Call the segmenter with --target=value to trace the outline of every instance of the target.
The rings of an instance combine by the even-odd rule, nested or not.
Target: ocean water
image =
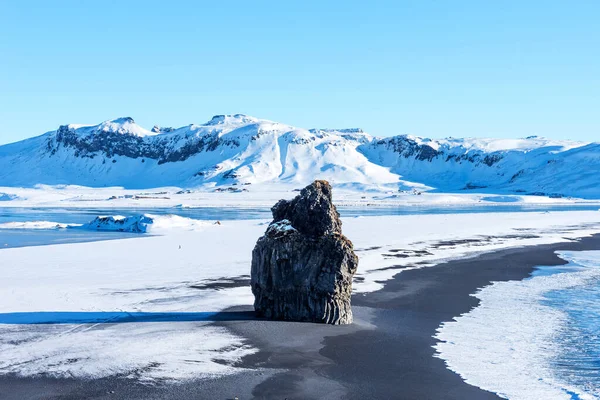
[[[441,342],[436,345],[437,356],[444,360],[450,369],[461,375],[466,382],[498,394],[502,397],[512,399],[600,399],[600,251],[566,252],[558,254],[569,263],[559,267],[539,266],[531,277],[522,281],[496,282],[480,290],[475,296],[481,300],[479,306],[452,321],[445,323],[439,328],[436,336]]]
[[[554,272],[550,267],[540,267],[534,276],[542,274],[569,274],[575,279],[580,279],[579,283],[567,287],[549,291],[544,295],[543,304],[561,312],[566,316],[561,326],[556,332],[554,339],[557,346],[554,356],[550,359],[550,365],[558,381],[564,382],[570,387],[578,388],[577,392],[588,394],[596,398],[600,398],[600,252],[583,252],[578,254],[574,253],[565,256],[573,260],[569,265],[560,271]],[[580,398],[576,393],[572,393],[572,399]]]
[[[173,207],[155,208],[127,208],[123,209],[107,208],[54,208],[36,207],[26,208],[0,207],[0,224],[7,222],[40,221],[53,221],[63,223],[85,223],[100,215],[130,215],[147,213],[162,215],[171,214],[194,219],[206,220],[270,219],[272,214],[269,207],[206,207],[184,208]],[[556,211],[596,211],[600,207],[596,204],[535,204],[512,204],[451,205],[417,205],[357,207],[353,206],[337,207],[342,217],[401,215],[450,214],[500,212],[533,212]]]

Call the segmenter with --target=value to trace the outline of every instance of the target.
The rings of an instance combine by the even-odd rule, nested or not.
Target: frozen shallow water
[[[0,229],[0,248],[24,247],[53,244],[92,242],[102,240],[111,240],[127,238],[136,236],[137,234],[121,232],[100,232],[56,229]]]
[[[57,221],[67,223],[85,223],[99,215],[128,215],[149,213],[160,215],[170,214],[190,218],[204,220],[231,220],[268,219],[272,216],[269,207],[200,207],[186,208],[174,207],[120,208],[74,208],[34,207],[28,208],[0,207],[0,223],[18,221]],[[595,211],[599,209],[598,204],[519,204],[510,203],[502,204],[460,205],[445,204],[386,206],[338,206],[341,217],[403,215],[483,213],[490,212],[530,212],[553,211]]]
[[[86,224],[99,215],[137,215],[147,213],[158,215],[174,215],[198,220],[221,221],[234,220],[271,219],[270,208],[260,207],[208,207],[186,208],[171,207],[157,208],[127,208],[123,209],[105,208],[22,208],[0,207],[0,226],[8,223],[41,221],[45,223],[76,224]],[[508,204],[500,205],[421,205],[357,207],[337,207],[342,217],[378,216],[425,215],[518,212],[575,211],[598,210],[598,205],[574,204],[550,204],[544,205]],[[22,247],[51,244],[86,242],[134,237],[135,234],[119,232],[99,232],[58,229],[0,229],[0,248]]]

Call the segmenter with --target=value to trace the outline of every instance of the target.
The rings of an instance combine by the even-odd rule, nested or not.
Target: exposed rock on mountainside
[[[327,181],[316,181],[301,191],[299,195],[291,201],[281,200],[272,208],[273,220],[262,237],[258,241],[253,251],[251,274],[251,285],[255,300],[254,306],[257,314],[268,318],[301,321],[308,321],[332,324],[348,324],[352,322],[351,299],[352,279],[358,265],[358,258],[354,252],[352,242],[342,235],[339,215],[332,201],[331,187]]]

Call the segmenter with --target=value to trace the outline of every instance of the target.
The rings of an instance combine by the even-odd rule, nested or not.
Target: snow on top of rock
[[[266,132],[282,132],[293,128],[273,121],[253,117],[242,114],[235,114],[233,115],[216,115],[211,120],[204,124],[192,124],[175,129],[171,128],[167,130],[154,130],[159,132],[159,138],[166,138],[176,141],[184,138],[210,136],[226,137],[232,140],[243,138],[249,139],[253,136]]]
[[[585,142],[578,142],[562,140],[556,140],[539,137],[527,137],[529,138],[509,139],[477,138],[467,138],[457,139],[451,138],[438,141],[451,147],[461,146],[470,149],[488,152],[505,151],[519,151],[526,152],[540,148],[556,147],[557,151],[563,151],[589,144]]]
[[[88,125],[70,124],[66,126],[70,130],[75,131],[81,135],[108,133],[128,134],[141,137],[150,136],[181,138],[216,134],[222,136],[230,134],[234,137],[245,136],[249,137],[262,132],[272,132],[287,133],[293,131],[295,136],[306,138],[308,133],[322,139],[326,136],[336,136],[342,139],[365,144],[375,140],[388,140],[393,138],[410,141],[420,145],[426,145],[436,150],[481,151],[487,152],[506,151],[517,151],[526,152],[540,148],[556,147],[555,152],[564,151],[589,144],[589,142],[580,142],[564,140],[555,140],[537,136],[515,139],[474,138],[453,138],[433,139],[411,135],[400,135],[392,137],[374,137],[366,133],[361,128],[323,129],[302,129],[272,121],[258,118],[243,114],[214,115],[211,120],[203,124],[192,124],[178,128],[160,128],[156,126],[152,130],[148,130],[136,124],[131,117],[123,117],[103,122],[97,125]]]
[[[129,134],[133,134],[137,136],[148,136],[155,135],[155,132],[150,131],[136,124],[134,120],[129,117],[125,117],[103,122],[99,127],[99,130],[105,132],[109,132]]]
[[[565,151],[586,145],[590,142],[581,142],[565,140],[555,140],[536,136],[532,136],[525,138],[510,139],[496,138],[455,138],[451,137],[440,139],[433,139],[410,135],[400,135],[395,138],[405,139],[413,142],[419,145],[426,145],[436,150],[440,150],[444,149],[448,151],[456,150],[463,151],[482,151],[488,153],[503,151],[513,151],[528,152],[537,149],[554,147],[556,152]]]
[[[325,132],[323,133],[342,134],[364,134],[365,132],[360,128],[343,128],[339,129],[325,128],[315,128],[308,130],[313,133]]]
[[[310,129],[309,132],[318,136],[329,135],[333,135],[338,136],[344,139],[361,143],[365,143],[369,142],[373,140],[372,136],[366,133],[360,128],[346,128],[338,129],[322,128],[320,129]]]
[[[230,115],[217,115],[213,116],[211,120],[203,125],[209,126],[218,125],[243,125],[255,123],[261,120],[257,118],[253,117],[243,114],[236,114]]]
[[[267,234],[272,236],[283,235],[298,231],[292,226],[291,221],[284,219],[279,221],[271,223],[267,229]]]
[[[114,133],[138,136],[142,137],[147,136],[153,136],[158,134],[158,132],[154,132],[146,129],[135,123],[135,121],[130,117],[123,117],[105,121],[97,125],[92,125],[70,124],[66,126],[68,130],[74,131],[83,136],[106,133]]]

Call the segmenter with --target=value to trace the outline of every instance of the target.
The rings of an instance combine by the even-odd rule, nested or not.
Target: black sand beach
[[[432,336],[440,324],[468,311],[477,305],[478,300],[469,295],[492,281],[517,280],[528,276],[536,265],[561,265],[565,263],[555,255],[555,251],[600,249],[600,235],[575,242],[511,249],[484,254],[470,259],[453,261],[433,267],[404,271],[386,284],[382,290],[352,297],[356,323],[350,326],[331,326],[246,319],[214,322],[246,338],[259,352],[243,359],[238,366],[248,369],[242,373],[215,379],[177,384],[150,386],[115,377],[90,381],[67,379],[0,377],[0,400],[46,399],[61,400],[74,399],[239,399],[491,399],[498,396],[464,383],[458,375],[446,369],[443,361],[433,356],[435,340]],[[228,312],[251,311],[247,308],[232,310]]]

